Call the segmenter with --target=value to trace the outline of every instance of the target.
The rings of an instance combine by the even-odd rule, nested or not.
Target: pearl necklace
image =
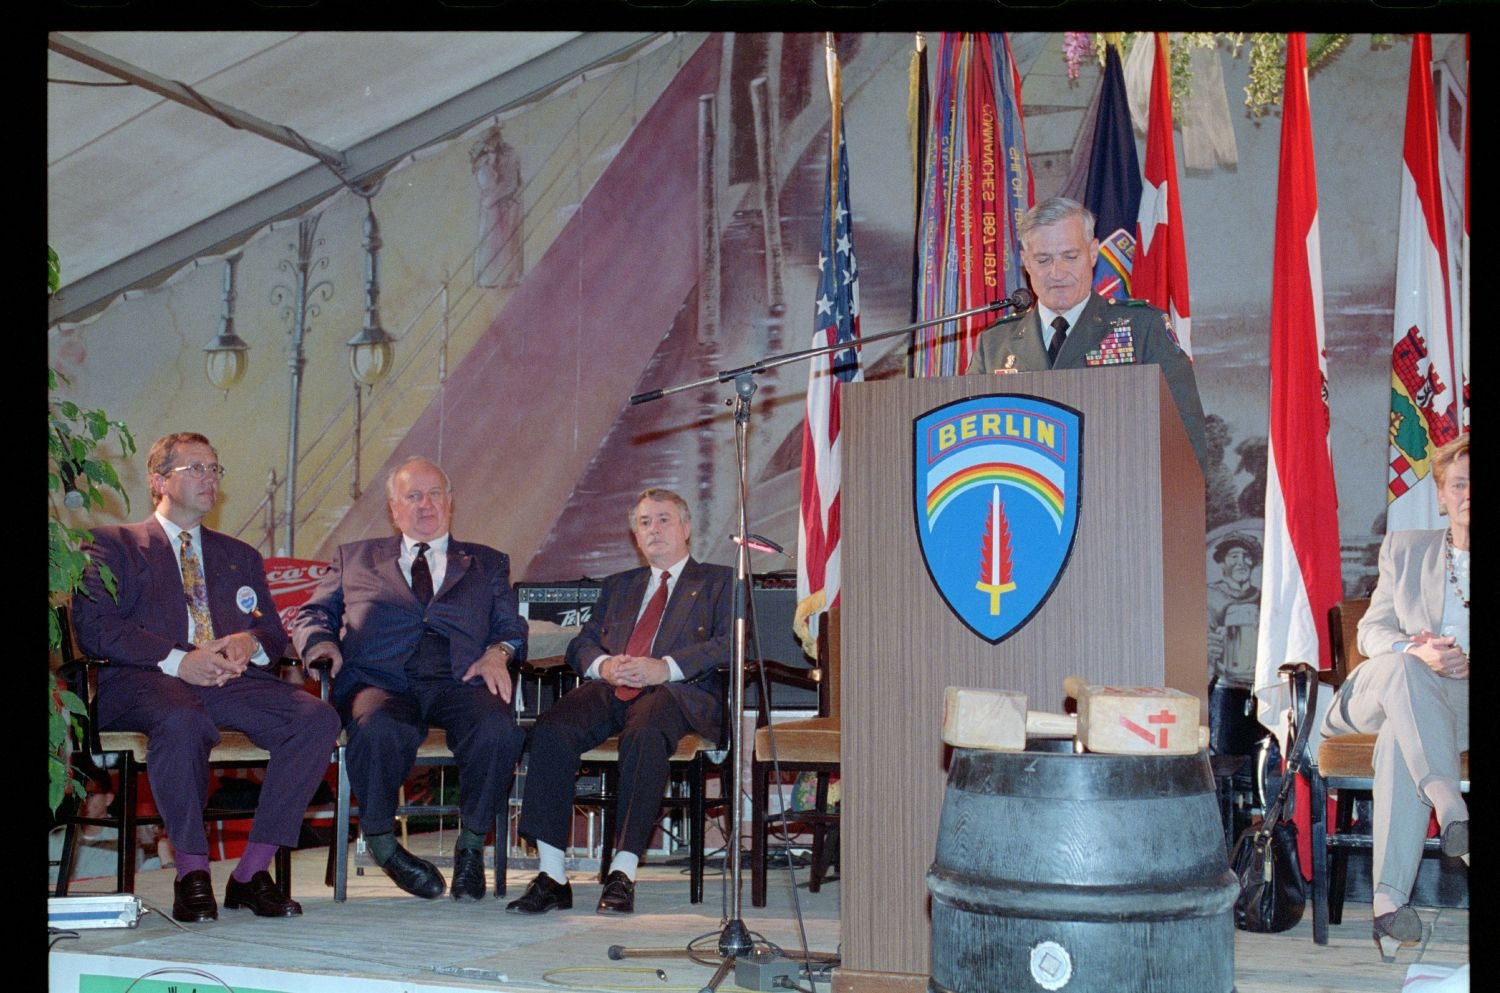
[[[1446,541],[1445,556],[1448,581],[1466,611],[1470,607],[1468,593],[1459,586],[1455,563],[1454,547],[1451,530],[1446,535]]]

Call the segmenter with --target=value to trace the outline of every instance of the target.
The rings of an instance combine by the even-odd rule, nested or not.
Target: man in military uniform
[[[1075,201],[1056,196],[1032,207],[1018,225],[1022,262],[1038,300],[1035,307],[997,322],[983,332],[966,372],[980,374],[1147,363],[1160,365],[1201,469],[1208,465],[1204,417],[1191,362],[1177,342],[1167,314],[1143,301],[1114,302],[1093,291],[1092,278],[1099,245],[1094,233],[1095,215]]]

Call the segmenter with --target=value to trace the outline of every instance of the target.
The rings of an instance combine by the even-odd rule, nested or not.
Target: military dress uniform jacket
[[[1036,307],[1003,319],[982,332],[966,373],[970,375],[1147,363],[1160,365],[1198,462],[1206,472],[1207,458],[1204,417],[1192,365],[1174,336],[1168,315],[1143,301],[1114,302],[1094,292],[1067,336],[1054,366],[1048,364],[1039,311]]]

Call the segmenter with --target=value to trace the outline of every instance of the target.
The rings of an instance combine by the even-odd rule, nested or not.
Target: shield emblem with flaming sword
[[[914,419],[914,509],[919,542],[930,578],[948,606],[969,629],[994,645],[1018,630],[1040,609],[1058,583],[1070,557],[1076,535],[1080,494],[1083,414],[1076,409],[1031,395],[987,394],[950,403]]]

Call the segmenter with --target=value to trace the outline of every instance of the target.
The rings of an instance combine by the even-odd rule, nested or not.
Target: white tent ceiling
[[[129,287],[163,278],[194,257],[221,251],[275,219],[305,210],[348,182],[374,177],[415,150],[461,132],[490,115],[527,100],[589,68],[622,57],[656,36],[648,33],[508,32],[83,32],[49,33],[47,106],[48,136],[48,243],[61,257],[63,287],[49,302],[49,323],[83,318]]]

